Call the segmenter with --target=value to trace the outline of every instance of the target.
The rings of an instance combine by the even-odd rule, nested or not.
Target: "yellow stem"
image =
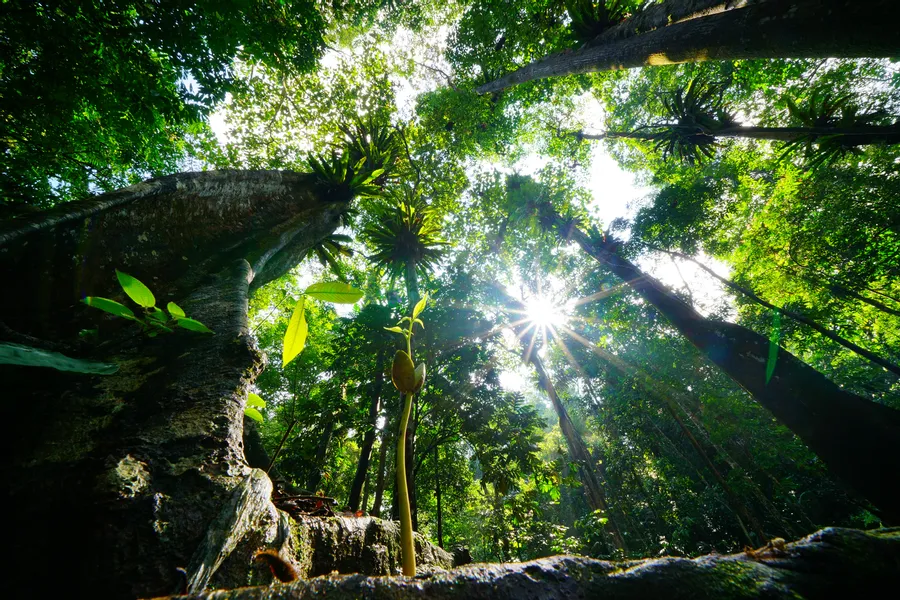
[[[416,558],[412,527],[411,512],[407,483],[405,465],[405,459],[406,433],[412,405],[413,394],[404,394],[404,406],[399,433],[397,451],[397,486],[399,494],[400,521],[401,531],[401,551],[402,571],[405,576],[416,576]]]

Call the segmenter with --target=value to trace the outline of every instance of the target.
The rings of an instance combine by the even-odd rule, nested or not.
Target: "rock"
[[[399,523],[371,517],[357,517],[337,516],[326,518],[307,517],[293,523],[295,545],[301,576],[307,578],[329,574],[335,571],[341,574],[360,573],[366,575],[391,575],[400,573],[400,532]],[[435,568],[448,569],[453,566],[453,555],[425,540],[421,535],[415,534],[417,565],[424,571]]]
[[[828,527],[795,543],[762,551],[732,555],[707,555],[695,559],[667,558],[620,562],[611,562],[571,556],[558,556],[516,564],[478,564],[447,571],[436,571],[412,578],[357,575],[330,575],[284,585],[218,591],[191,597],[209,600],[301,600],[324,597],[334,600],[381,599],[476,600],[480,599],[541,600],[600,598],[605,600],[651,598],[686,600],[749,598],[796,599],[885,597],[900,588],[900,528],[865,531]]]

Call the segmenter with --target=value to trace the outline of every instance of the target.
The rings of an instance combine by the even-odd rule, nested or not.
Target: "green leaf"
[[[252,392],[248,394],[247,405],[249,407],[262,408],[266,408],[266,403],[260,396]]]
[[[116,269],[116,274],[119,282],[125,292],[134,302],[143,307],[148,308],[154,307],[156,301],[154,296],[147,286],[135,278]]]
[[[393,326],[395,327],[385,327],[384,329],[388,331],[403,334],[405,334],[405,330],[397,326]]]
[[[169,333],[175,332],[167,326],[157,321],[153,320],[147,320],[145,324],[157,330],[162,331]]]
[[[421,298],[414,307],[413,312],[412,318],[414,319],[423,312],[426,306],[428,298],[427,294]]]
[[[25,366],[48,367],[63,371],[102,375],[109,375],[118,371],[118,365],[114,364],[72,358],[59,353],[22,345],[3,342],[0,346],[0,364],[11,364]]]
[[[160,309],[154,307],[148,314],[149,318],[161,323],[165,323],[168,319],[165,313]]]
[[[264,419],[261,413],[257,409],[247,406],[244,410],[244,414],[248,417],[260,423],[264,423]]]
[[[115,301],[100,297],[93,297],[87,296],[82,301],[87,305],[121,317],[133,320],[137,320],[131,309]]]
[[[183,318],[187,316],[182,309],[178,305],[173,302],[169,302],[167,306],[167,310],[173,318]]]
[[[214,332],[198,321],[188,318],[175,318],[176,322],[179,327],[193,331],[205,333],[214,333]]]
[[[285,367],[302,351],[305,346],[308,330],[308,326],[305,317],[305,298],[301,296],[295,307],[294,311],[289,322],[288,328],[284,338],[283,349],[283,367]]]
[[[318,300],[329,302],[347,304],[352,304],[358,301],[364,296],[363,292],[345,283],[344,282],[323,282],[314,284],[308,287],[304,293],[309,296]]]
[[[415,319],[414,324],[418,324],[422,327],[423,331],[425,329],[423,321],[419,319]]]

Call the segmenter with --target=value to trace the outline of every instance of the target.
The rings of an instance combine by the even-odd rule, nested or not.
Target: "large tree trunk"
[[[770,127],[738,126],[719,129],[708,129],[695,126],[681,126],[672,124],[654,127],[655,131],[609,131],[597,134],[579,132],[574,134],[577,138],[591,140],[618,139],[635,139],[653,141],[662,140],[665,134],[662,130],[683,129],[687,135],[702,136],[712,141],[716,138],[739,138],[785,142],[789,142],[804,139],[815,139],[820,137],[839,138],[841,142],[849,146],[855,146],[882,143],[893,144],[900,143],[900,125],[851,127]]]
[[[360,502],[360,494],[368,473],[371,453],[377,433],[377,422],[384,379],[384,372],[385,368],[383,351],[376,358],[377,370],[371,391],[372,395],[368,416],[368,427],[362,443],[356,472],[350,490],[348,504],[350,511],[358,511]]]
[[[777,360],[770,380],[766,375],[770,343],[768,339],[742,326],[705,318],[651,277],[643,273],[633,264],[616,253],[618,242],[609,238],[605,242],[593,241],[576,227],[558,221],[562,235],[577,242],[584,251],[625,282],[646,301],[653,305],[706,356],[745,389],[783,424],[793,431],[838,477],[884,512],[884,516],[894,522],[900,521],[900,478],[893,477],[900,469],[900,412],[847,392],[782,348],[778,349]]]
[[[17,285],[14,293],[4,294],[4,320],[19,333],[69,346],[71,354],[119,364],[118,373],[104,377],[66,374],[48,370],[2,367],[6,398],[4,476],[10,490],[8,512],[15,517],[5,544],[14,549],[11,585],[26,588],[21,597],[33,595],[35,582],[47,582],[48,570],[74,596],[145,597],[172,592],[179,580],[178,567],[186,567],[235,487],[251,475],[240,444],[247,389],[263,365],[247,330],[247,299],[252,290],[286,272],[316,243],[334,230],[347,203],[327,202],[308,175],[274,171],[185,173],[157,179],[0,226],[0,271]],[[216,333],[212,336],[183,331],[147,338],[134,325],[78,303],[85,294],[124,299],[115,279],[115,268],[134,275],[150,286],[161,306],[172,300]],[[77,331],[99,325],[100,344],[77,343]],[[251,542],[257,545],[273,541],[265,536]]]
[[[892,57],[900,53],[900,41],[893,28],[885,25],[900,22],[900,4],[893,0],[765,0],[746,7],[680,22],[632,37],[557,54],[525,66],[477,89],[480,94],[496,92],[520,83],[549,77],[700,61],[781,58],[835,58]]]

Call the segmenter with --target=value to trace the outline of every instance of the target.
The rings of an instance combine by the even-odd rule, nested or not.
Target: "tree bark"
[[[379,461],[377,469],[375,493],[372,510],[372,516],[380,517],[384,491],[385,487],[385,473],[387,454],[387,450],[390,445],[390,437],[389,433],[390,429],[390,423],[388,420],[382,433],[379,452]]]
[[[671,25],[677,22],[709,15],[740,7],[746,3],[744,0],[735,0],[731,1],[723,0],[665,0],[667,1],[649,6],[620,23],[605,30],[587,45],[594,46],[616,40],[623,39]]]
[[[377,421],[380,408],[380,401],[383,388],[385,364],[383,351],[379,353],[376,359],[377,370],[372,388],[372,396],[368,416],[368,428],[365,434],[363,442],[360,448],[360,454],[356,472],[351,486],[348,503],[349,509],[354,512],[359,510],[360,494],[368,472],[371,453],[377,432]]]
[[[444,549],[443,536],[442,500],[441,494],[440,473],[439,450],[439,446],[435,444],[434,450],[436,493],[437,515],[437,534],[438,546]]]
[[[806,325],[827,338],[895,374],[900,376],[900,366],[899,366],[856,344],[837,334],[809,318],[801,314],[791,310],[776,306],[764,300],[751,290],[726,278],[721,277],[710,268],[693,258],[681,253],[648,246],[649,248],[663,252],[669,255],[689,261],[696,265],[727,287],[746,296],[755,302],[771,310],[775,310],[796,321]]]
[[[576,227],[558,221],[563,236],[578,243],[584,251],[625,282],[646,301],[654,306],[693,344],[708,358],[745,389],[780,422],[790,429],[839,477],[851,488],[882,510],[888,519],[900,522],[900,479],[889,474],[900,472],[900,454],[895,451],[900,445],[900,411],[870,401],[845,391],[782,348],[778,349],[778,357],[771,379],[767,382],[766,371],[770,340],[744,327],[705,318],[650,276],[616,253],[618,242],[610,238],[603,242],[594,242]]]
[[[685,129],[687,133],[694,135],[703,135],[712,140],[716,138],[739,138],[788,142],[804,139],[814,139],[820,137],[839,137],[842,142],[853,146],[879,143],[900,144],[900,125],[852,127],[772,127],[738,126],[714,130],[701,128],[696,126],[681,126],[673,124],[657,126],[653,129]],[[611,139],[635,139],[653,141],[659,140],[662,136],[659,131],[609,131],[599,134],[591,134],[580,132],[574,134],[580,139],[596,140]]]
[[[69,345],[76,355],[118,363],[120,371],[108,377],[91,377],[24,368],[2,367],[8,399],[3,466],[10,488],[9,501],[16,521],[7,536],[17,577],[10,585],[24,587],[22,597],[32,595],[34,582],[46,580],[47,540],[65,560],[54,561],[53,574],[78,596],[149,597],[171,592],[179,578],[177,567],[186,567],[234,488],[251,473],[242,452],[241,435],[247,390],[263,365],[247,329],[247,299],[252,290],[286,272],[316,243],[334,230],[348,205],[322,198],[311,176],[278,171],[219,171],[168,176],[0,225],[0,270],[17,283],[16,293],[4,295],[5,315],[15,315],[15,327],[20,333]],[[123,270],[148,284],[162,307],[171,299],[215,332],[213,336],[184,331],[147,338],[132,323],[108,316],[77,301],[86,294],[124,300],[113,270]],[[99,326],[101,344],[78,343],[77,331]]]
[[[700,61],[781,58],[835,58],[892,57],[900,53],[900,40],[886,24],[900,21],[900,5],[893,0],[767,0],[746,7],[679,22],[639,35],[570,52],[559,53],[525,66],[494,81],[476,88],[479,94],[492,93],[521,83],[549,77]]]

